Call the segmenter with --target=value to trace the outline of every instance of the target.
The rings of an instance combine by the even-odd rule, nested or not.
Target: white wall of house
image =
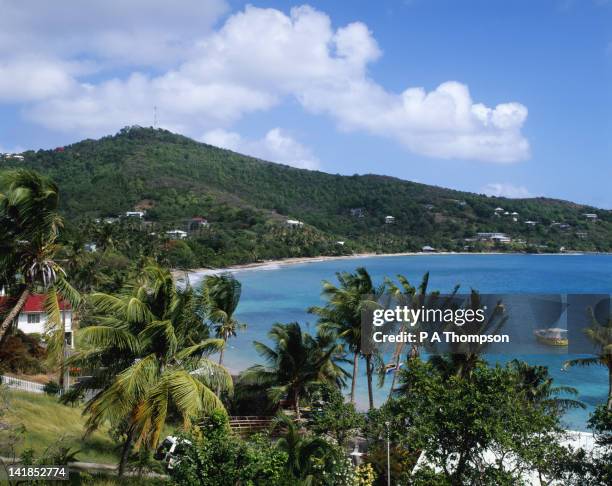
[[[44,312],[20,312],[17,322],[17,327],[23,332],[27,334],[34,333],[44,334],[47,321],[47,314]],[[72,332],[72,311],[68,310],[62,312],[65,313],[65,332]]]

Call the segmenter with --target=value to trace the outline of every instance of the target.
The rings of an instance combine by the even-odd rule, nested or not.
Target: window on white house
[[[30,324],[39,324],[40,322],[40,314],[36,313],[31,313],[27,314],[27,323]]]

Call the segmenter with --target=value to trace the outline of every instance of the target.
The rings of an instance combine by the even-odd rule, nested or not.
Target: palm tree
[[[435,353],[428,359],[441,373],[447,376],[453,375],[462,378],[469,378],[475,368],[483,361],[482,357],[490,343],[473,343],[451,342],[446,353]],[[497,334],[507,321],[508,317],[505,312],[505,308],[501,301],[497,301],[489,314],[482,322],[475,319],[458,325],[454,322],[445,323],[445,331],[451,331],[457,334],[469,336],[474,335]],[[444,309],[458,310],[464,308],[475,312],[488,307],[482,301],[482,297],[476,290],[472,290],[467,301],[459,303],[454,300],[455,294],[453,294],[441,304]]]
[[[366,373],[368,385],[368,392],[370,408],[374,406],[373,401],[372,378],[373,373],[372,354],[363,354],[361,344],[362,310],[378,306],[377,300],[384,291],[384,286],[375,287],[371,277],[365,268],[359,266],[354,273],[345,272],[336,274],[339,283],[338,287],[327,281],[323,282],[322,294],[328,301],[324,307],[310,307],[309,312],[319,316],[319,325],[324,328],[332,329],[345,344],[348,349],[353,355],[353,366],[350,397],[351,402],[355,403],[355,394],[358,371],[358,361],[361,355],[366,358]]]
[[[430,293],[428,298],[427,291],[429,283],[429,271],[423,275],[421,282],[417,288],[411,285],[408,279],[402,275],[397,275],[399,286],[394,283],[391,279],[386,279],[385,283],[388,289],[388,293],[396,303],[400,303],[411,308],[417,309],[431,304],[436,301],[439,295],[438,291]],[[395,370],[389,392],[389,397],[391,397],[394,391],[397,379],[400,362],[405,343],[398,343],[393,356],[392,363]],[[419,357],[419,343],[411,344],[411,348],[408,354],[408,359]],[[387,370],[385,363],[381,363],[382,367],[379,371],[379,386],[383,386]],[[420,330],[420,322],[410,323],[412,331],[416,333]],[[404,332],[408,323],[403,322],[399,332]],[[457,292],[459,286],[456,286],[453,295]]]
[[[219,364],[222,365],[227,341],[230,337],[236,336],[237,330],[246,326],[237,321],[233,316],[239,303],[241,292],[241,283],[230,274],[227,274],[207,276],[204,280],[202,287],[202,296],[207,315],[215,328],[216,336],[223,340],[223,346],[219,354]]]
[[[286,467],[287,475],[295,481],[291,484],[300,484],[309,485],[314,484],[313,469],[313,459],[324,459],[330,452],[332,448],[328,442],[320,437],[304,434],[294,420],[284,414],[280,413],[276,417],[273,422],[271,431],[281,431],[282,433],[276,442],[274,446],[283,451],[287,454],[287,460]]]
[[[60,363],[60,385],[64,383],[64,360],[66,352],[64,312],[60,312],[60,300],[67,300],[75,308],[80,304],[80,297],[77,291],[68,283],[65,272],[58,262],[57,257],[62,248],[57,242],[59,231],[63,226],[63,221],[58,212],[59,194],[57,186],[50,180],[32,171],[20,169],[3,173],[0,179],[0,226],[3,230],[0,234],[0,282],[15,282],[20,289],[17,301],[0,325],[0,342],[15,319],[21,311],[30,294],[37,289],[46,293],[46,308],[48,316],[46,335],[50,337],[49,346],[49,354],[52,363]]]
[[[223,409],[223,405],[213,390],[231,390],[232,382],[229,373],[222,367],[210,361],[207,356],[219,350],[223,344],[220,339],[205,339],[205,329],[200,319],[198,303],[191,288],[177,289],[169,271],[150,263],[143,271],[138,280],[128,286],[119,295],[93,294],[92,300],[97,316],[98,324],[82,329],[81,334],[85,347],[72,358],[71,362],[98,371],[91,380],[80,385],[81,388],[99,390],[87,403],[84,412],[89,415],[87,422],[87,433],[107,422],[126,431],[118,473],[123,474],[132,447],[142,445],[152,448],[156,447],[170,411],[174,409],[182,419],[184,428],[189,428],[194,421],[216,409]]]
[[[510,368],[514,371],[519,388],[529,403],[539,404],[556,413],[561,413],[571,408],[585,408],[585,405],[580,401],[569,398],[562,398],[558,396],[561,394],[576,396],[578,393],[575,388],[567,386],[553,386],[553,379],[549,374],[547,367],[538,365],[532,366],[525,362],[514,359],[509,364]]]
[[[605,324],[599,323],[595,317],[592,310],[590,310],[591,318],[591,325],[584,329],[585,334],[594,345],[598,348],[596,353],[592,357],[572,359],[565,362],[564,368],[575,366],[584,366],[599,365],[607,367],[609,378],[609,387],[607,403],[607,409],[612,411],[612,317],[609,317]]]
[[[54,259],[60,247],[56,243],[59,231],[64,223],[58,213],[59,195],[57,186],[50,180],[32,171],[20,169],[3,173],[0,179],[0,227],[4,230],[0,232],[0,281],[7,284],[11,282],[17,283],[20,288],[19,297],[12,309],[5,317],[0,327],[0,341],[21,310],[31,292],[39,285],[46,289],[59,280],[64,280],[65,272]]]
[[[259,342],[254,342],[254,346],[260,355],[267,361],[267,365],[255,365],[246,370],[240,377],[240,385],[246,389],[267,389],[268,396],[273,403],[277,404],[284,398],[288,398],[292,404],[297,418],[301,419],[300,401],[315,384],[326,383],[339,387],[343,386],[347,372],[340,367],[339,363],[343,361],[341,347],[335,341],[335,336],[321,329],[315,337],[302,331],[299,323],[282,324],[278,323],[273,325],[268,335],[274,344],[274,348]]]

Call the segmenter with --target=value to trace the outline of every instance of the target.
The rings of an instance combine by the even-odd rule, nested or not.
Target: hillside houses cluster
[[[0,153],[0,158],[6,160],[11,160],[21,162],[25,159],[23,155],[16,153]]]

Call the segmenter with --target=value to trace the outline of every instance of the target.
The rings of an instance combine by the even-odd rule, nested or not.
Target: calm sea
[[[483,293],[612,293],[612,255],[425,255],[415,256],[355,258],[284,266],[277,265],[234,272],[242,283],[243,291],[237,317],[248,326],[231,340],[226,355],[226,364],[233,371],[238,371],[261,361],[252,345],[253,340],[267,341],[266,335],[272,323],[297,321],[314,331],[316,319],[305,311],[309,306],[321,304],[321,280],[335,281],[335,272],[351,271],[360,266],[365,266],[377,282],[381,282],[385,276],[392,277],[402,273],[416,286],[426,271],[430,272],[430,289],[449,293],[457,283],[465,293],[473,288]],[[564,426],[576,430],[585,430],[588,416],[595,406],[605,400],[608,386],[607,371],[603,367],[573,368],[565,372],[561,371],[563,362],[570,357],[562,352],[558,354],[492,357],[488,359],[503,361],[517,357],[533,364],[547,365],[557,384],[575,387],[579,392],[579,399],[587,405],[587,410],[572,410],[564,416]],[[358,404],[363,408],[367,402],[366,382],[363,375],[358,383]],[[376,389],[376,403],[381,404],[389,393],[384,389]],[[203,277],[195,273],[190,276],[191,283],[196,283]]]

